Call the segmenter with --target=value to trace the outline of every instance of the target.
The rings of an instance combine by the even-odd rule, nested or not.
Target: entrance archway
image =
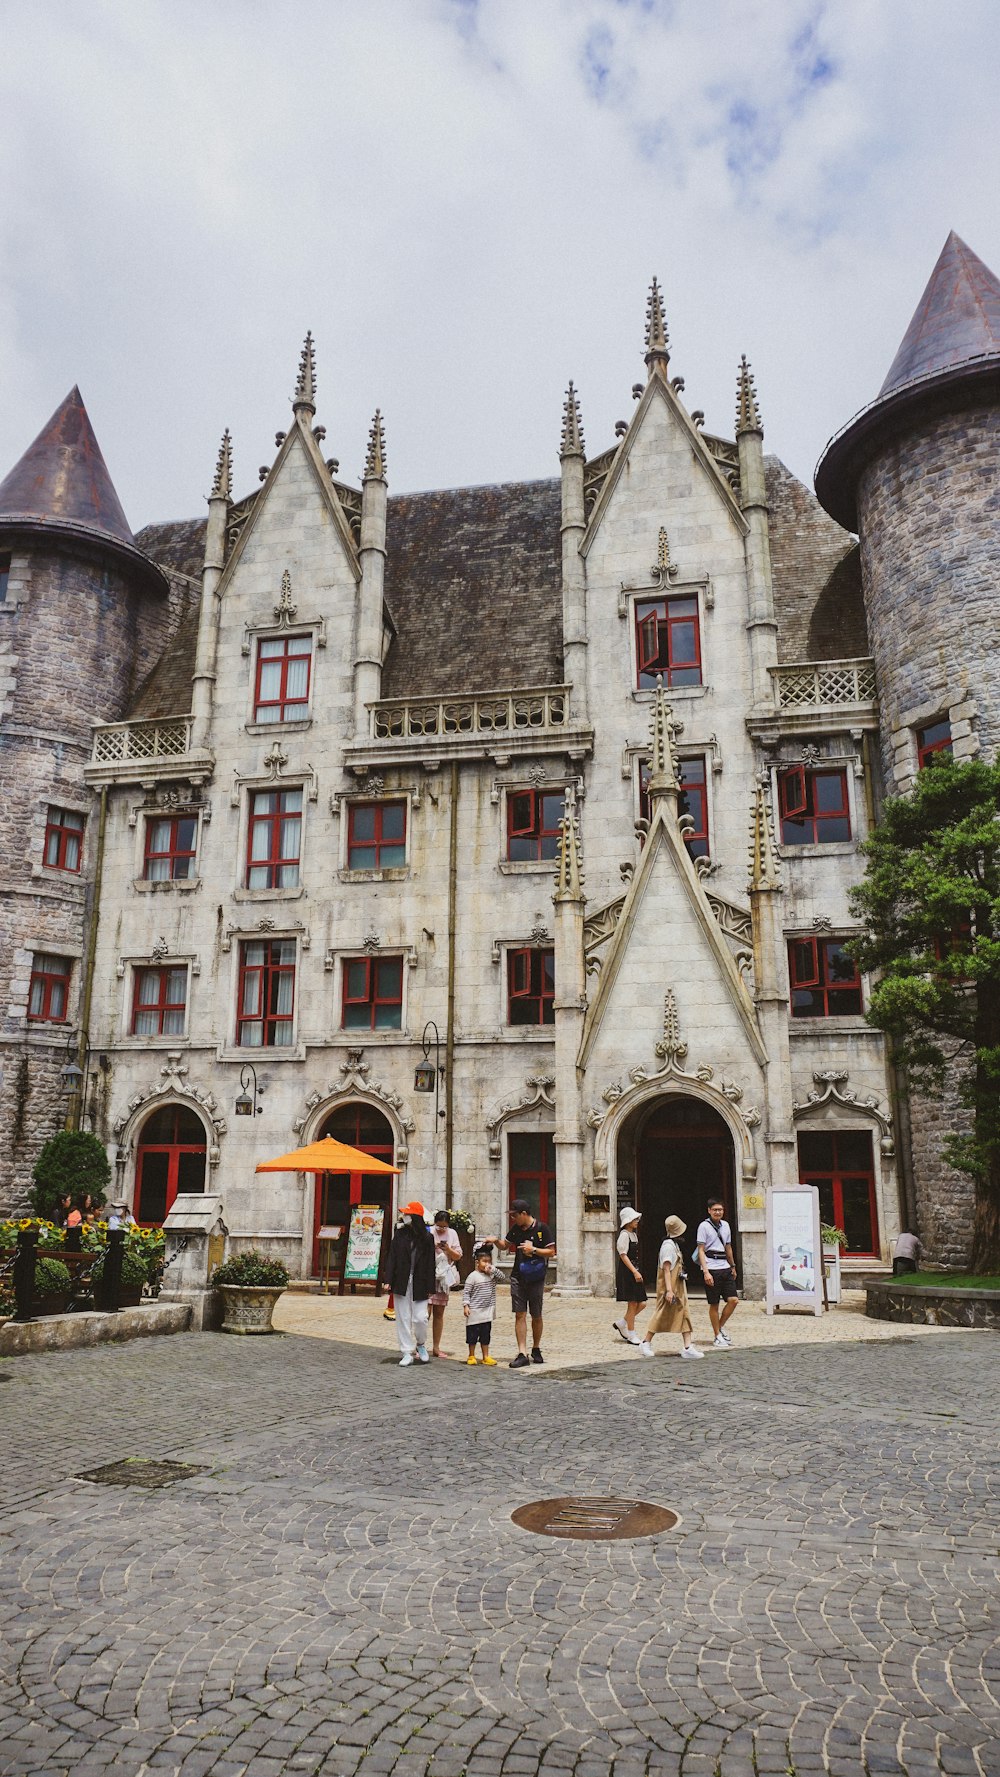
[[[137,1148],[135,1197],[133,1212],[136,1221],[143,1226],[158,1226],[162,1224],[178,1193],[203,1193],[205,1189],[207,1146],[206,1131],[198,1115],[183,1104],[173,1103],[161,1107],[152,1113],[142,1125]]]
[[[716,1193],[722,1198],[736,1245],[738,1241],[733,1134],[725,1120],[710,1104],[692,1096],[671,1093],[637,1109],[624,1124],[618,1139],[619,1177],[632,1182],[636,1207],[643,1212],[639,1230],[641,1267],[649,1284],[655,1279],[657,1258],[667,1215],[678,1215],[688,1226],[681,1244],[688,1258],[693,1253],[698,1225],[704,1219],[709,1198]],[[700,1280],[688,1265],[689,1281],[697,1288]]]
[[[313,1257],[313,1275],[322,1275],[323,1261],[319,1237],[320,1227],[338,1226],[343,1230],[339,1255],[330,1254],[336,1264],[346,1245],[346,1234],[352,1205],[363,1201],[383,1207],[384,1213],[383,1253],[392,1227],[392,1194],[394,1179],[392,1175],[329,1173],[316,1176]],[[316,1132],[316,1140],[329,1136],[390,1164],[394,1164],[394,1138],[391,1124],[383,1114],[365,1101],[352,1101],[340,1105],[325,1118]]]

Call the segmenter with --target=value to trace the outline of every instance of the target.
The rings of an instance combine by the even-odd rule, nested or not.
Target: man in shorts
[[[724,1217],[724,1204],[718,1200],[711,1200],[707,1206],[707,1218],[698,1226],[696,1260],[704,1278],[707,1304],[714,1333],[714,1346],[719,1349],[731,1349],[732,1342],[725,1330],[726,1324],[738,1306],[737,1275],[732,1245],[731,1229]],[[725,1303],[720,1315],[720,1302]]]
[[[544,1285],[548,1259],[554,1257],[556,1249],[548,1226],[535,1218],[526,1200],[516,1199],[511,1207],[511,1225],[504,1240],[487,1236],[486,1240],[515,1254],[510,1286],[518,1353],[509,1367],[521,1369],[528,1367],[527,1342],[527,1316],[531,1315],[532,1335],[531,1363],[542,1364],[543,1303]]]

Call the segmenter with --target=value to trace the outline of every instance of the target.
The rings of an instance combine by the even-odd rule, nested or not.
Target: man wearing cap
[[[548,1226],[535,1218],[526,1199],[515,1199],[511,1211],[511,1225],[505,1239],[494,1236],[484,1236],[484,1244],[498,1245],[515,1254],[510,1286],[518,1351],[509,1368],[528,1368],[527,1341],[527,1317],[530,1312],[532,1327],[531,1364],[544,1363],[542,1349],[544,1285],[548,1259],[555,1256],[556,1249]]]
[[[394,1232],[389,1250],[387,1273],[389,1287],[394,1297],[397,1337],[401,1352],[400,1365],[405,1368],[413,1365],[415,1358],[424,1365],[430,1361],[427,1349],[428,1315],[428,1300],[435,1287],[435,1242],[426,1223],[426,1211],[419,1201],[411,1201],[402,1207],[403,1225]]]

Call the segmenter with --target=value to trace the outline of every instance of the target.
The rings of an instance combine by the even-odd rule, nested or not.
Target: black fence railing
[[[104,1250],[83,1255],[78,1230],[76,1241],[71,1245],[69,1235],[63,1248],[39,1251],[37,1229],[19,1230],[14,1253],[0,1256],[0,1282],[8,1282],[14,1296],[15,1308],[14,1320],[21,1323],[30,1322],[35,1318],[40,1292],[36,1285],[36,1266],[40,1258],[70,1258],[70,1294],[72,1306],[81,1306],[91,1298],[95,1307],[104,1313],[117,1313],[121,1306],[126,1229],[109,1229]],[[159,1276],[155,1286],[155,1294],[159,1291]],[[85,1258],[86,1263],[77,1263],[78,1258]]]

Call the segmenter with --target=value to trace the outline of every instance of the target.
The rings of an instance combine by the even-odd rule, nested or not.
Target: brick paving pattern
[[[885,1342],[738,1350],[684,1366],[676,1356],[527,1375],[441,1364],[401,1372],[386,1352],[298,1335],[253,1341],[198,1334],[0,1364],[4,1509],[0,1524],[0,1770],[5,1777],[198,1776],[550,1777],[875,1777],[876,1773],[994,1777],[1000,1770],[1000,1493],[995,1334],[951,1332]],[[584,1543],[532,1536],[509,1524],[516,1505],[575,1492],[651,1499],[681,1513],[677,1530],[647,1541]],[[73,1476],[131,1455],[206,1465],[199,1476],[154,1490],[93,1485]]]

